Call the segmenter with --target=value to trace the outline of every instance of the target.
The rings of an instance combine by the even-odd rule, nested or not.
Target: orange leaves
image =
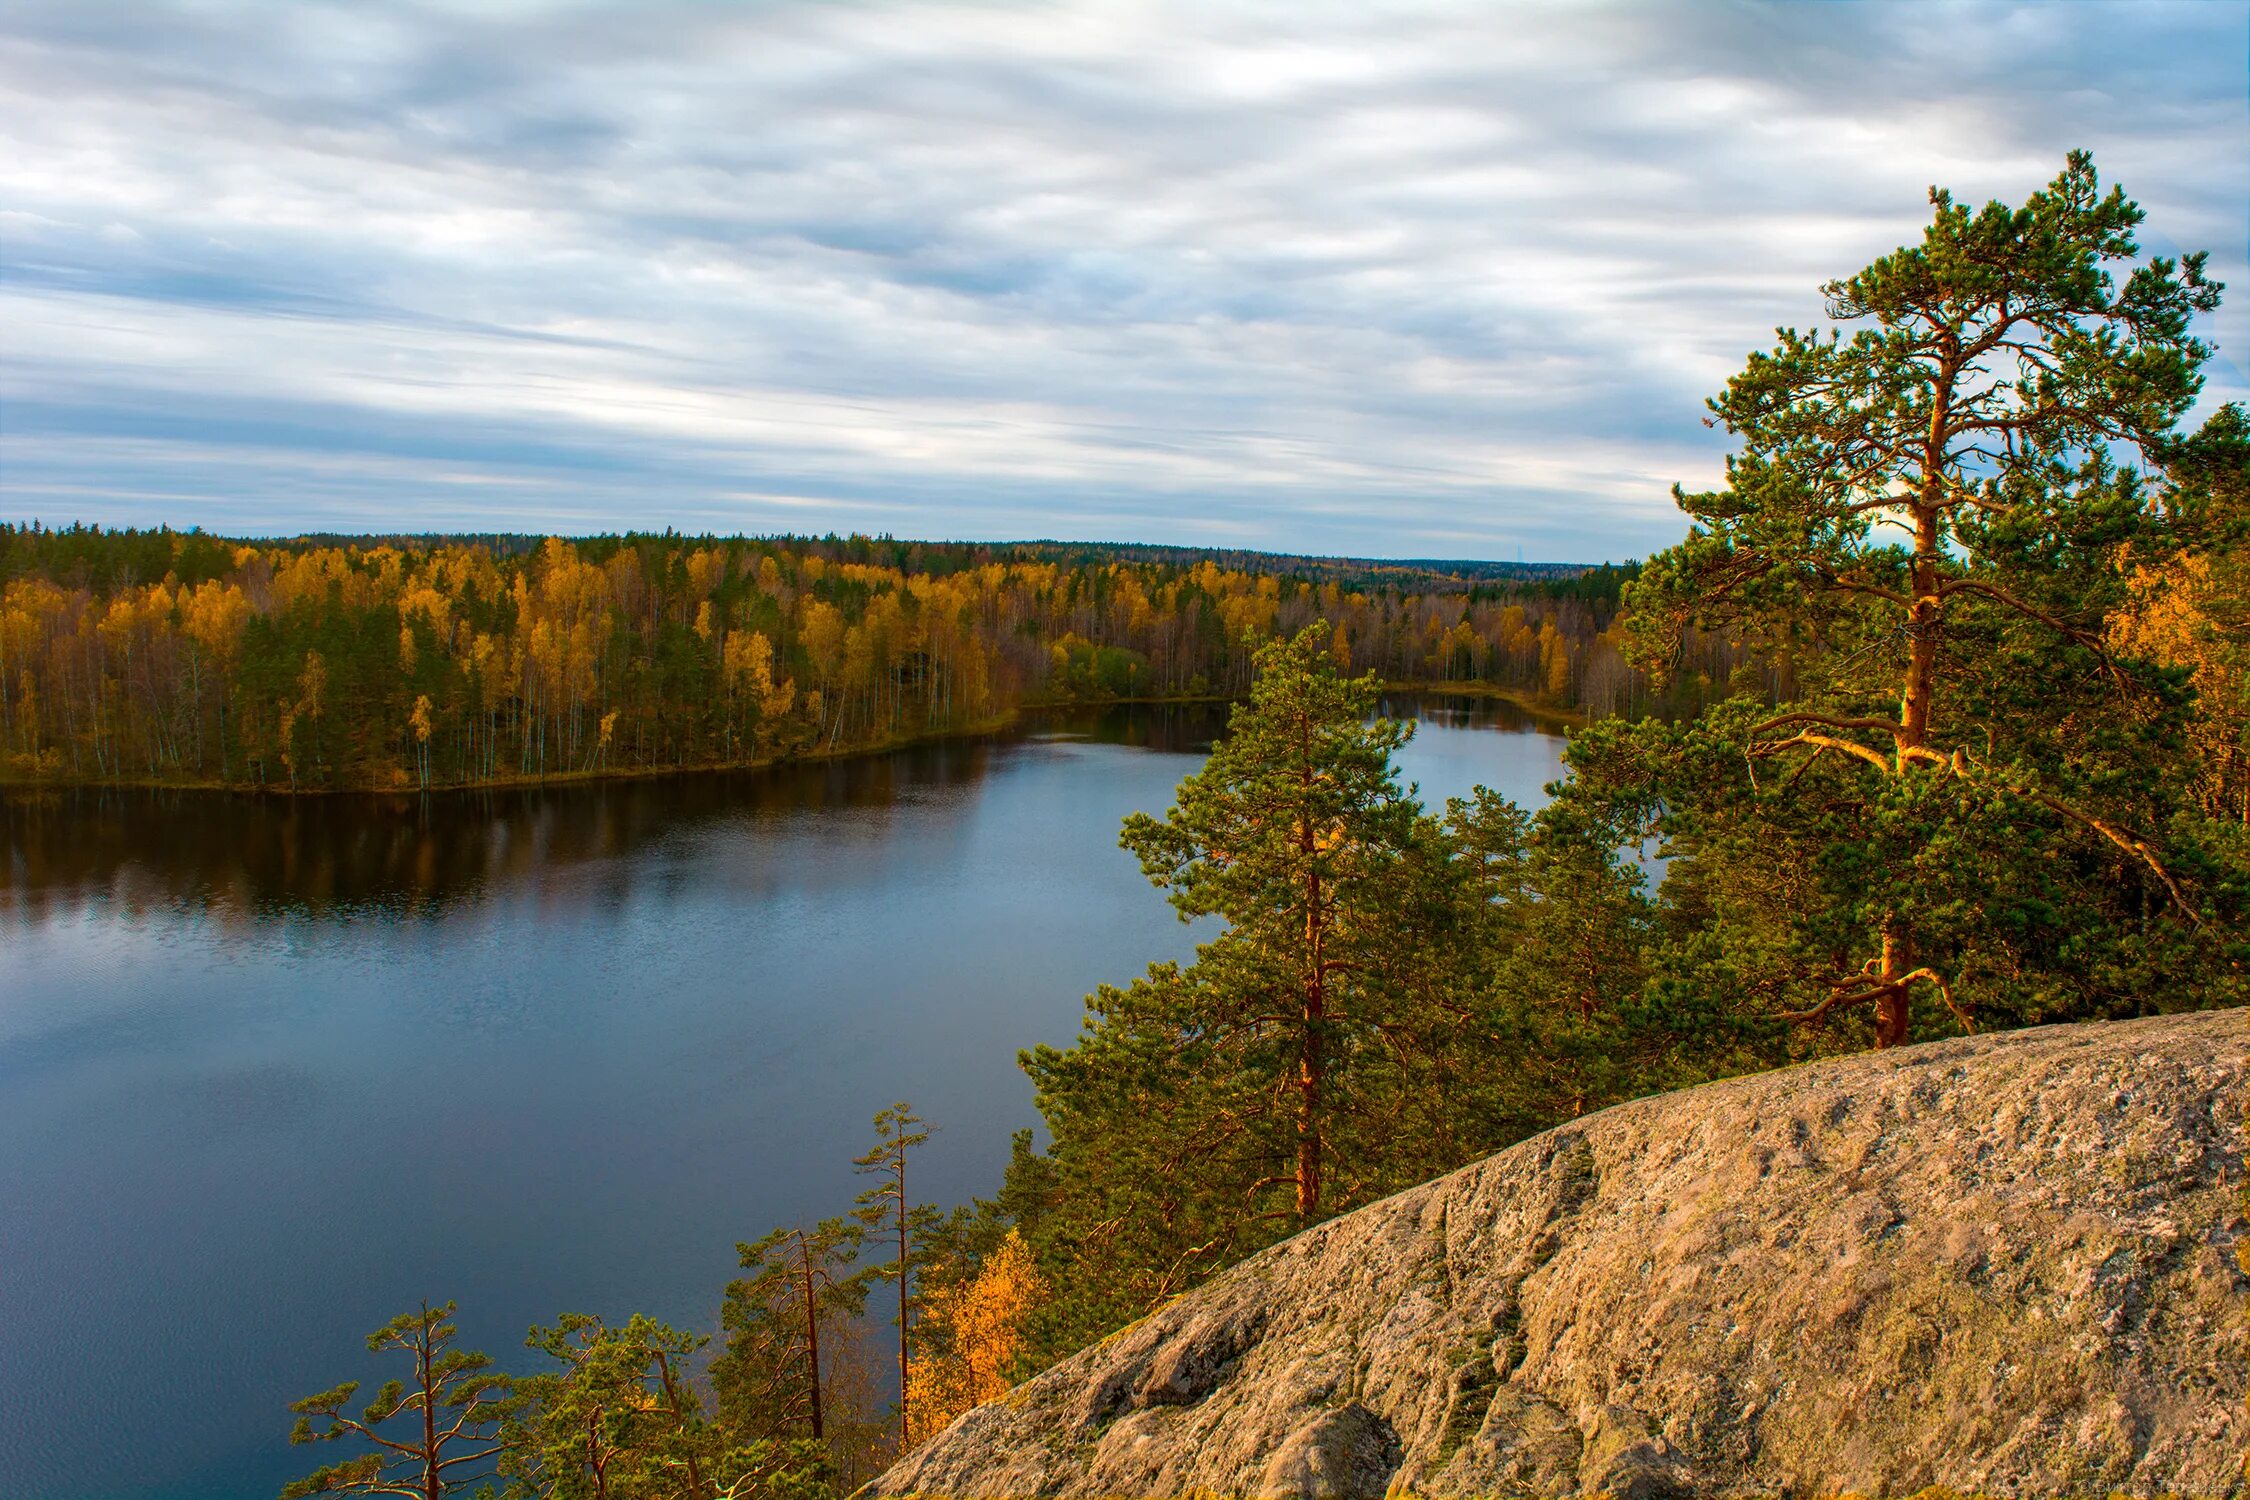
[[[846,627],[841,611],[827,602],[817,599],[806,599],[799,624],[799,640],[810,658],[816,674],[825,685],[841,668]]]
[[[692,553],[687,559],[685,569],[691,594],[702,601],[726,578],[727,570],[726,554],[716,547]]]
[[[147,645],[151,637],[169,632],[174,600],[169,589],[160,584],[137,590],[128,589],[112,596],[104,606],[97,628],[102,638],[113,651],[129,656],[135,649]]]
[[[261,555],[272,567],[271,597],[273,610],[284,613],[297,606],[320,607],[331,598],[351,608],[368,609],[395,598],[404,570],[403,556],[390,548],[361,552],[356,549],[321,547],[295,551],[272,550]]]
[[[737,632],[728,634],[722,651],[722,677],[730,693],[755,707],[761,719],[773,719],[787,714],[795,701],[795,685],[792,679],[776,683],[774,669],[775,653],[771,642],[762,632]]]
[[[517,622],[524,649],[523,670],[544,711],[590,705],[596,701],[601,647],[613,623],[609,607],[609,575],[600,567],[584,562],[573,545],[559,538],[549,538],[540,550],[531,581],[516,579]]]
[[[50,651],[62,645],[66,638],[83,634],[100,618],[100,605],[82,590],[66,590],[42,579],[11,582],[0,599],[0,643],[19,661],[42,645]]]
[[[923,1319],[916,1332],[926,1351],[910,1357],[907,1378],[908,1446],[916,1445],[935,1435],[965,1411],[1006,1394],[1023,1346],[1027,1319],[1046,1297],[1047,1287],[1020,1235],[1014,1229],[969,1280],[925,1292]]]
[[[1015,706],[1053,696],[1199,695],[1246,685],[1245,635],[1267,638],[1321,613],[1334,624],[1337,659],[1394,678],[1478,676],[1530,691],[1586,692],[1616,652],[1589,643],[1598,621],[1580,606],[1464,601],[1460,589],[1366,591],[1203,558],[1184,563],[1002,549],[866,546],[865,539],[773,542],[556,537],[527,550],[520,543],[375,546],[247,543],[200,550],[177,579],[86,584],[128,571],[0,577],[0,746],[30,766],[59,757],[74,778],[265,784],[285,765],[325,786],[381,786],[417,744],[431,747],[427,777],[444,785],[599,769],[615,763],[645,769],[733,763],[751,754],[841,750],[984,722]],[[330,723],[318,727],[300,675],[308,651],[319,650],[337,681],[315,696]],[[418,695],[430,699],[427,741],[401,732]],[[1571,661],[1563,675],[1541,627],[1560,624]],[[615,713],[612,743],[600,741],[598,723]]]
[[[1542,625],[1539,637],[1543,691],[1551,700],[1562,701],[1566,699],[1571,679],[1571,670],[1568,640],[1549,622]]]
[[[238,584],[210,579],[192,590],[181,589],[178,604],[182,630],[209,656],[222,663],[233,659],[253,613],[250,601]]]
[[[751,696],[762,699],[772,688],[772,645],[763,634],[752,632],[732,632],[726,637],[722,651],[722,679],[731,691],[740,692],[747,689]]]
[[[399,597],[399,611],[403,627],[417,615],[424,619],[442,641],[449,637],[453,600],[437,581],[429,579],[415,579],[406,583]]]
[[[2115,651],[2190,671],[2198,710],[2189,730],[2198,765],[2198,796],[2206,812],[2250,823],[2250,604],[2250,581],[2237,559],[2186,552],[2160,568],[2136,567],[2130,579],[2133,607],[2112,619],[2108,642]]]
[[[1245,593],[1229,593],[1219,600],[1219,611],[1230,641],[1239,642],[1247,635],[1255,635],[1262,639],[1273,634],[1278,611],[1278,600],[1276,594],[1261,589]]]

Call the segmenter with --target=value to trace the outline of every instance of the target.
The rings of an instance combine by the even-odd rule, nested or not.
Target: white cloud
[[[2149,208],[2151,247],[2207,245],[2242,292],[2214,333],[2241,348],[2250,163],[2238,95],[2244,12],[2210,6],[1234,6],[146,5],[15,5],[0,37],[0,504],[17,511],[256,528],[511,525],[518,491],[582,525],[829,525],[935,536],[1133,535],[1322,550],[1595,556],[1647,551],[1678,532],[1667,485],[1708,480],[1719,450],[1699,403],[1777,323],[1817,319],[1817,286],[1918,232],[1927,184],[2020,199],[2082,143]],[[2244,393],[2231,364],[2213,394]]]

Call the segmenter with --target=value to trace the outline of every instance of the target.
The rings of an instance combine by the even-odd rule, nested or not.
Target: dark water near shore
[[[770,772],[413,799],[264,800],[211,794],[78,794],[0,799],[0,1492],[21,1500],[261,1500],[335,1451],[288,1448],[286,1402],[369,1370],[361,1336],[422,1297],[459,1299],[464,1342],[517,1365],[523,1329],[561,1311],[648,1312],[708,1332],[740,1238],[844,1209],[873,1111],[903,1096],[940,1129],[918,1167],[918,1196],[949,1203],[996,1187],[1011,1133],[1035,1119],[1015,1050],[1075,1034],[1084,993],[1194,944],[1115,840],[1126,812],[1163,809],[1223,721],[1220,709],[1147,708],[1047,719],[1018,734]],[[1560,744],[1503,703],[1401,699],[1390,710],[1423,717],[1405,769],[1432,804],[1482,782],[1529,803],[1557,772]]]

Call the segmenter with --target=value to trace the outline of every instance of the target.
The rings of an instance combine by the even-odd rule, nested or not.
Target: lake
[[[259,1500],[342,1449],[289,1449],[288,1400],[370,1375],[364,1333],[423,1298],[459,1300],[463,1342],[524,1370],[523,1330],[564,1310],[653,1315],[710,1333],[738,1239],[846,1210],[874,1111],[904,1097],[938,1129],[914,1167],[916,1197],[949,1204],[997,1187],[1012,1132],[1036,1122],[1017,1049],[1072,1039],[1089,990],[1191,952],[1194,940],[1116,842],[1126,813],[1163,810],[1223,719],[1219,709],[1173,707],[1047,716],[1006,735],[766,772],[403,799],[75,793],[0,800],[0,1486],[16,1500]],[[1503,703],[1423,698],[1389,705],[1422,723],[1403,766],[1432,805],[1481,782],[1530,804],[1558,771],[1561,741]]]

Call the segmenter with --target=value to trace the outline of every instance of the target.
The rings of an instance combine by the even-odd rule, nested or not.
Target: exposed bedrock
[[[2246,1014],[2231,1011],[2019,1031],[1830,1061],[1646,1100],[1596,1114],[1284,1242],[958,1422],[873,1485],[871,1494],[943,1496],[1455,1496],[1908,1495],[1932,1485],[2000,1495],[2241,1495],[2248,1448],[2242,1176]]]

